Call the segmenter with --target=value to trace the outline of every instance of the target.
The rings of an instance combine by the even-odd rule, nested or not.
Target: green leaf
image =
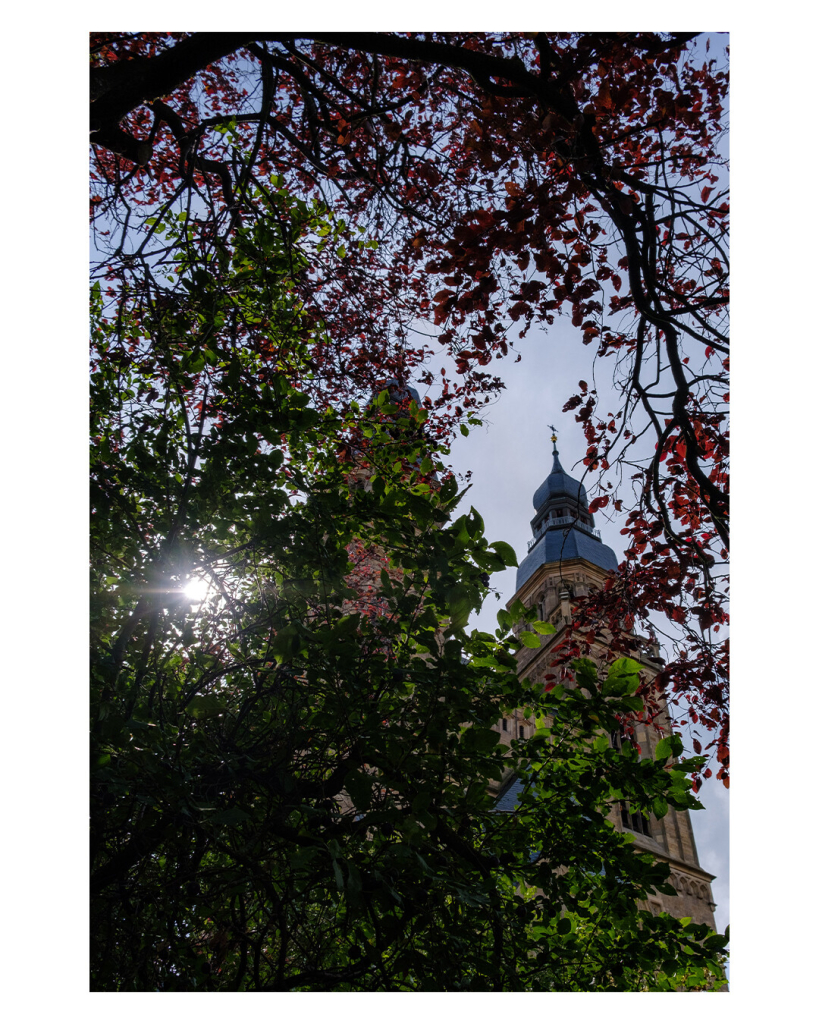
[[[620,696],[633,693],[637,690],[640,684],[639,675],[641,668],[640,664],[633,659],[626,657],[617,660],[609,667],[606,679],[602,686],[602,692],[604,696]]]
[[[504,609],[500,609],[497,613],[497,621],[500,627],[505,630],[511,629],[514,624],[514,620],[509,612]]]
[[[499,541],[489,545],[501,558],[506,566],[517,567],[518,563],[516,555],[513,548],[507,542]]]
[[[592,693],[597,693],[598,679],[597,667],[590,659],[584,658],[580,658],[573,661],[573,667],[578,684]]]
[[[541,647],[541,642],[538,635],[528,632],[521,632],[519,639],[525,647],[534,649]]]
[[[339,861],[333,858],[332,864],[337,888],[342,892],[344,888],[344,878],[341,865]]]
[[[451,626],[455,628],[461,628],[466,625],[477,595],[475,588],[465,584],[457,584],[446,592],[446,600],[448,608]]]
[[[664,760],[671,756],[672,752],[671,745],[668,738],[662,738],[656,746],[654,756],[656,760]]]
[[[655,750],[654,759],[658,761],[666,759],[672,756],[676,757],[682,753],[683,745],[681,738],[674,734],[660,740]]]
[[[196,695],[188,704],[186,709],[194,718],[201,719],[205,719],[219,715],[224,709],[224,704],[216,695]]]
[[[414,797],[412,804],[412,812],[417,815],[425,811],[431,802],[432,794],[428,791],[423,791]]]
[[[639,674],[642,668],[639,662],[629,657],[623,657],[614,661],[610,667],[609,674],[620,675],[630,675]]]
[[[183,361],[183,369],[191,373],[197,373],[202,370],[205,364],[205,357],[203,352],[199,351],[191,352]]]
[[[234,826],[251,819],[251,815],[237,807],[234,807],[208,816],[206,820],[210,823],[221,825]]]

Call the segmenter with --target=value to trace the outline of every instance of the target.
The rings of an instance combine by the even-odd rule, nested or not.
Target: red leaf
[[[598,89],[597,97],[600,104],[605,110],[613,110],[614,105],[608,86],[605,82],[602,82]]]

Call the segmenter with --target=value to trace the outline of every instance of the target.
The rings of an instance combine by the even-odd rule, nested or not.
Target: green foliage
[[[273,222],[238,231],[235,252],[218,256],[218,272],[187,265],[180,251],[180,302],[172,309],[106,323],[99,291],[93,296],[92,597],[92,986],[98,990],[665,990],[718,973],[724,940],[704,928],[639,911],[637,901],[666,884],[667,870],[633,848],[607,821],[608,809],[621,798],[644,811],[696,806],[682,764],[668,772],[663,756],[647,763],[598,741],[634,708],[635,662],[615,663],[602,685],[592,662],[576,663],[577,687],[541,692],[518,680],[514,652],[553,630],[520,605],[500,614],[497,635],[466,631],[468,616],[487,594],[486,574],[516,561],[509,545],[487,542],[476,510],[456,517],[457,489],[452,480],[429,484],[439,457],[416,405],[396,407],[384,391],[363,409],[314,408],[299,384],[310,375],[314,330],[289,299],[288,282],[307,257]],[[536,735],[505,753],[492,726],[512,708],[526,706],[540,723]],[[224,328],[237,320],[263,323],[275,361],[258,348],[224,345]],[[511,768],[525,783],[515,812],[497,813],[487,790]],[[304,232],[325,238],[320,212],[297,211]],[[209,592],[194,601],[183,589],[190,578],[207,581]],[[521,619],[532,625],[516,639],[511,629]]]

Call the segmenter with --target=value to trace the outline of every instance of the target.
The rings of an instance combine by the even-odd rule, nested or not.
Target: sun
[[[210,587],[209,581],[200,577],[191,577],[184,587],[184,595],[193,603],[200,603],[204,601],[208,594]]]

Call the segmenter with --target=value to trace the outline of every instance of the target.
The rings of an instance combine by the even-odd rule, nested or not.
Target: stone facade
[[[671,871],[670,882],[677,892],[676,896],[654,894],[644,908],[657,913],[666,912],[676,917],[686,917],[715,929],[714,910],[711,882],[715,877],[700,866],[689,813],[670,808],[662,819],[633,815],[625,805],[611,808],[609,817],[618,830],[632,832],[635,846],[668,863]],[[556,633],[542,637],[539,649],[523,648],[519,653],[519,670],[522,677],[535,681],[551,671],[553,651],[559,643],[571,616],[570,598],[582,596],[603,585],[609,573],[582,559],[573,559],[558,565],[541,565],[518,590],[509,605],[519,599],[527,607],[537,607],[541,619],[556,626]],[[667,711],[652,727],[641,723],[636,726],[634,736],[643,756],[652,757],[657,744],[671,726]],[[496,724],[502,742],[507,744],[514,738],[528,738],[534,731],[534,722],[525,718],[520,710]],[[647,643],[640,662],[649,678],[660,669],[656,648]],[[590,656],[602,666],[605,653],[601,644]],[[502,793],[510,779],[505,778],[498,788]]]

